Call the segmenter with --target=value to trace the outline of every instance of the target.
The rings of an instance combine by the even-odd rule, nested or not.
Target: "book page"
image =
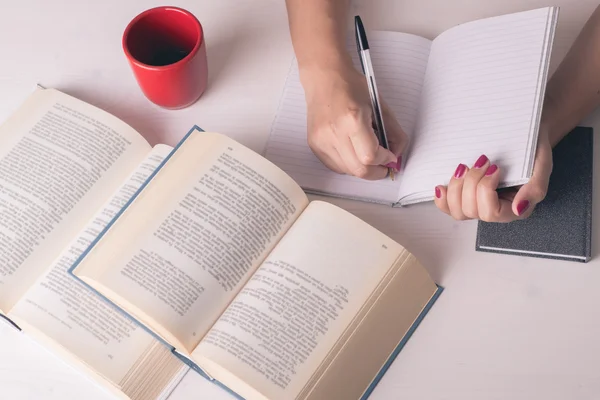
[[[306,196],[298,186],[278,168],[257,154],[225,136],[197,131],[187,138],[165,165],[75,270],[75,274],[99,290],[183,352],[190,353],[227,305],[308,203]]]
[[[352,321],[403,251],[402,247],[384,235],[349,213],[328,203],[312,202],[223,314],[191,356],[199,360],[216,379],[229,383],[237,382],[235,390],[244,398],[258,398],[256,392],[268,399],[294,399]]]
[[[370,181],[336,173],[330,170],[316,157],[307,144],[307,115],[304,91],[299,79],[297,63],[295,59],[288,76],[276,118],[273,125],[265,153],[266,157],[279,166],[306,190],[312,192],[317,192],[389,203],[396,201],[402,174],[394,182],[389,179]],[[417,36],[402,33],[373,31],[368,33],[372,61],[376,80],[381,97],[391,108],[407,135],[412,136],[416,122],[418,106],[431,43],[429,40]],[[348,42],[348,48],[357,69],[361,69],[354,36]]]
[[[344,399],[362,399],[368,397],[368,391],[374,387],[411,336],[441,292],[426,270],[411,253],[404,252],[391,270],[392,272],[377,289],[356,318],[318,369],[314,370],[312,378],[297,398],[299,400]]]
[[[151,149],[142,137],[126,124],[103,111],[55,90],[37,90],[28,99],[23,106],[0,127],[0,310],[8,311],[23,293],[56,258],[69,242],[84,226],[95,212]]]
[[[111,381],[117,383],[123,380],[135,363],[156,340],[149,334],[82,283],[72,277],[67,271],[71,266],[157,167],[172,149],[168,146],[158,145],[72,242],[43,276],[23,296],[9,313],[11,317],[40,332],[49,340],[61,347]]]
[[[490,18],[459,25],[443,33],[433,41],[424,83],[416,131],[407,158],[399,198],[424,191],[432,199],[435,186],[447,184],[458,165],[462,163],[471,166],[483,153],[502,169],[502,182],[508,185],[522,183],[529,177],[529,161],[536,143],[537,129],[548,64],[549,47],[552,41],[551,28],[551,8],[535,10]]]

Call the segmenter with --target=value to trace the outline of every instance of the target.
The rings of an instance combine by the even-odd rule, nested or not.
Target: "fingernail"
[[[477,160],[474,165],[474,168],[481,168],[488,162],[488,158],[484,155],[481,155]]]
[[[435,194],[436,198],[440,199],[441,197],[441,191],[439,187],[435,187]]]
[[[517,206],[517,212],[520,217],[528,208],[530,204],[531,203],[527,200],[523,200],[519,202]]]
[[[494,164],[493,164],[489,166],[485,173],[486,176],[490,176],[494,174],[497,171],[498,167]]]
[[[466,170],[467,167],[463,164],[459,164],[454,174],[454,177],[457,179],[461,178],[464,174]]]
[[[391,162],[387,164],[386,163],[386,167],[394,169],[398,173],[401,167],[402,156],[399,156],[397,162]]]

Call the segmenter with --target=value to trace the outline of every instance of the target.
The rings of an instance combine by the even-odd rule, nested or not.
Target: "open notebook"
[[[470,165],[483,153],[504,171],[500,186],[507,187],[525,183],[531,175],[551,50],[559,8],[549,7],[468,22],[447,30],[432,41],[415,35],[396,32],[369,32],[370,51],[380,92],[409,136],[411,143],[404,157],[405,163],[397,180],[367,181],[329,171],[314,155],[306,142],[306,105],[295,59],[292,64],[266,150],[265,156],[288,173],[308,192],[358,199],[400,206],[433,199],[434,186],[446,184],[459,163]],[[354,36],[348,39],[348,48],[354,59],[356,67],[360,69]]]

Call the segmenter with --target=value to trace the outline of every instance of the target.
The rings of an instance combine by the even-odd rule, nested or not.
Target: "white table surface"
[[[474,252],[476,222],[458,223],[436,211],[431,203],[402,209],[331,199],[407,246],[427,267],[433,276],[446,290],[374,392],[371,399],[450,399],[454,400],[511,399],[597,399],[600,392],[600,291],[596,290],[600,279],[598,218],[594,218],[594,260],[587,264],[493,255]],[[38,83],[57,88],[114,113],[155,142],[175,143],[193,124],[229,135],[259,152],[263,150],[293,53],[288,31],[284,0],[192,0],[171,2],[192,11],[205,26],[211,85],[201,100],[189,109],[168,112],[151,105],[139,91],[122,54],[120,38],[126,23],[143,9],[163,4],[157,1],[66,1],[0,0],[0,122],[10,115]],[[25,336],[0,324],[0,399],[110,399],[107,394]],[[384,0],[356,6],[370,28],[399,30],[432,37],[452,25],[487,16],[551,4],[540,0]],[[592,0],[554,0],[562,8],[552,63],[554,70],[597,3]],[[192,372],[188,374],[173,394],[172,399],[232,399],[227,394]],[[600,115],[590,117],[586,123],[600,130]]]

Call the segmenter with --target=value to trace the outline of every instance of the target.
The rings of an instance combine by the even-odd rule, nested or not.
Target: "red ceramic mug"
[[[180,8],[164,6],[146,10],[133,19],[125,29],[122,41],[123,49],[142,92],[152,102],[162,107],[172,109],[184,108],[196,102],[206,89],[208,76],[206,49],[202,26],[195,16],[189,12]]]

